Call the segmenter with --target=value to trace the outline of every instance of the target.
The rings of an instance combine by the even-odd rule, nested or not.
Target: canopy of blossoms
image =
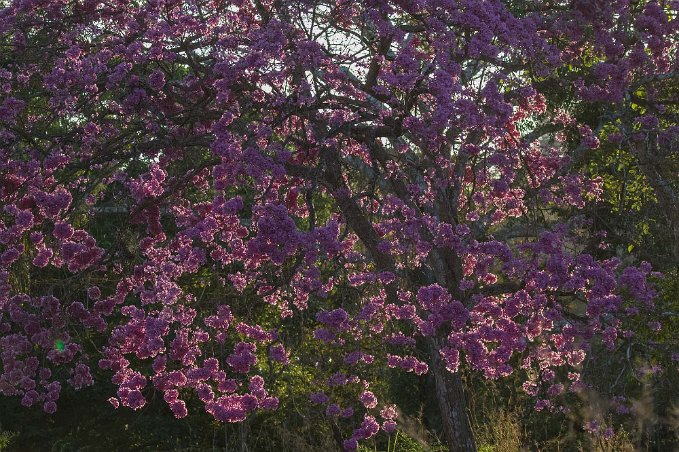
[[[79,389],[96,383],[90,373],[94,365],[107,370],[118,391],[109,400],[116,407],[143,408],[151,391],[160,391],[176,417],[187,417],[185,394],[194,393],[217,421],[241,422],[254,410],[275,410],[280,402],[259,370],[263,361],[284,370],[294,358],[274,320],[260,326],[254,313],[266,312],[280,323],[301,314],[315,319],[314,337],[319,345],[345,353],[343,369],[308,395],[329,416],[354,422],[353,433],[343,438],[347,451],[381,431],[394,431],[396,409],[371,391],[370,367],[385,366],[420,375],[434,372],[448,443],[473,448],[456,371],[463,365],[493,379],[519,372],[538,409],[564,410],[559,397],[582,386],[578,369],[595,339],[611,346],[634,333],[624,328],[625,318],[643,316],[655,307],[649,265],[623,267],[617,258],[600,258],[585,249],[596,237],[578,211],[601,195],[601,182],[578,171],[578,164],[605,142],[614,142],[643,156],[675,144],[679,129],[664,118],[663,83],[678,76],[678,2],[439,0],[348,1],[278,0],[148,0],[12,0],[0,10],[0,393],[54,414],[64,385]],[[552,108],[556,92],[598,113],[589,123],[578,122],[566,108]],[[354,406],[342,406],[332,397],[339,387],[355,395]],[[647,102],[643,111],[632,108],[630,99],[643,87]],[[115,235],[101,235],[94,224],[117,222]],[[50,274],[67,284],[55,284],[40,276]],[[338,298],[339,293],[356,294],[349,303]],[[669,189],[657,172],[657,190]],[[224,296],[204,297],[217,286]]]

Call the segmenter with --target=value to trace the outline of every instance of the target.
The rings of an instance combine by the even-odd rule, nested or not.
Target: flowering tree
[[[623,322],[652,310],[655,293],[647,282],[650,265],[623,268],[615,258],[599,258],[585,252],[596,236],[577,212],[600,195],[601,182],[578,171],[580,164],[604,142],[622,145],[641,161],[656,158],[643,170],[660,199],[676,211],[676,192],[657,161],[677,145],[676,108],[661,95],[677,77],[677,2],[440,0],[384,1],[115,1],[15,0],[0,9],[0,197],[4,206],[0,219],[0,392],[53,414],[64,383],[77,389],[93,384],[92,365],[108,370],[118,389],[110,404],[139,409],[151,391],[160,391],[176,417],[188,416],[184,396],[194,392],[218,422],[241,422],[254,410],[274,410],[279,402],[260,372],[263,361],[284,371],[294,359],[277,324],[307,314],[316,319],[315,339],[324,347],[344,353],[343,369],[308,396],[329,416],[356,420],[352,434],[338,429],[338,442],[354,451],[359,441],[395,428],[396,409],[372,393],[369,368],[379,366],[432,375],[449,450],[475,450],[459,369],[463,365],[493,380],[520,372],[538,410],[564,411],[560,399],[583,385],[577,369],[596,340],[612,348],[621,337],[631,337]],[[340,389],[355,395],[355,407],[341,407],[333,397]],[[118,221],[118,232],[101,235],[95,225]],[[257,324],[262,312],[277,320]]]

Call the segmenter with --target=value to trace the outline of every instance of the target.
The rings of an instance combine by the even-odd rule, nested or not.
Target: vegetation
[[[0,450],[355,451],[663,451],[679,449],[679,120],[679,3],[667,0],[396,0],[392,1],[258,0],[0,0]]]

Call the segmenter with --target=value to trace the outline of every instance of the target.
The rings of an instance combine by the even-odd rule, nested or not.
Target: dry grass
[[[522,448],[523,438],[519,416],[515,413],[510,412],[503,410],[499,410],[489,417],[492,421],[476,426],[475,431],[477,438],[477,442],[480,451],[487,452],[522,452]]]

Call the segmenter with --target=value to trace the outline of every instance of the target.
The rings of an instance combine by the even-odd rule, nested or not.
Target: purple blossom
[[[164,87],[165,83],[165,74],[161,70],[155,69],[151,74],[148,79],[149,87],[155,91],[159,91]]]

